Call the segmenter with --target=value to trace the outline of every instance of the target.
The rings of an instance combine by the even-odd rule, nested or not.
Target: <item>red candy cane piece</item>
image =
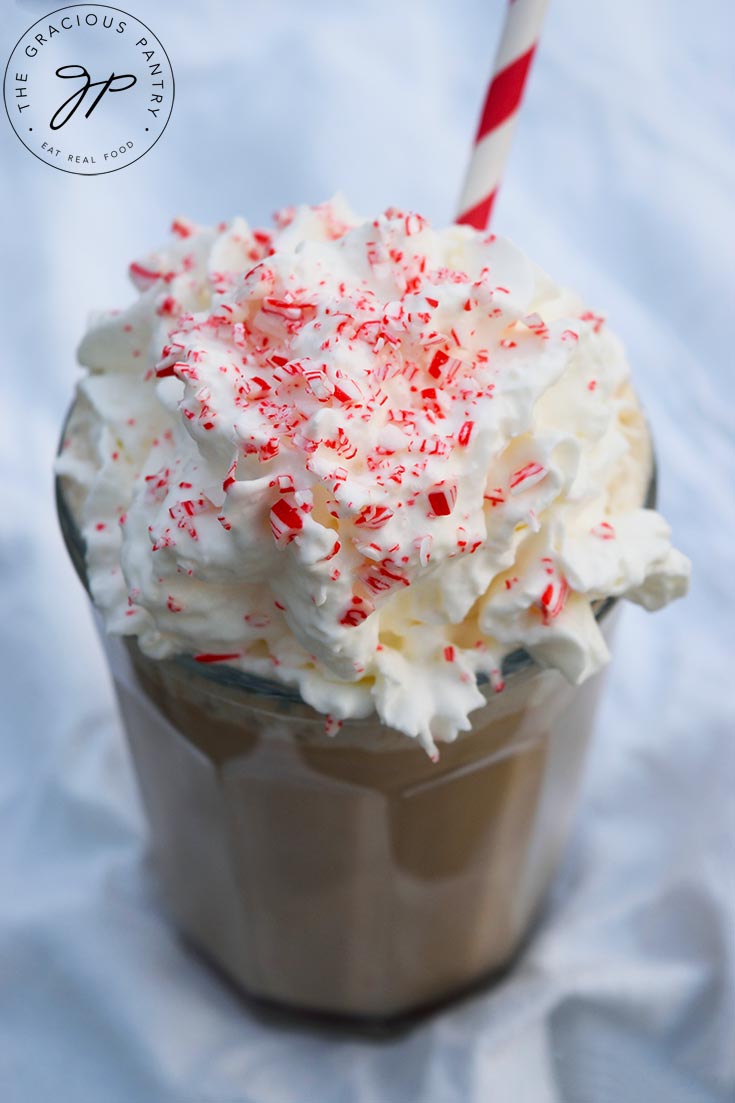
[[[365,620],[374,611],[375,607],[371,600],[359,595],[354,595],[350,607],[345,611],[340,620],[340,624],[347,627],[356,627]]]
[[[263,299],[261,310],[263,314],[279,316],[289,321],[301,321],[305,310],[312,308],[312,304],[302,304],[285,300],[278,300],[271,297],[267,297]]]
[[[529,489],[540,482],[547,475],[547,469],[539,463],[535,462],[530,462],[523,467],[512,474],[509,483],[511,494],[515,495]]]
[[[465,446],[469,443],[474,425],[474,421],[466,421],[461,427],[458,434],[457,441],[460,446]]]
[[[363,526],[370,529],[379,529],[388,522],[393,515],[393,511],[386,506],[374,505],[368,505],[363,507],[355,520],[356,526]]]
[[[195,228],[195,224],[184,218],[178,217],[171,223],[171,232],[183,239],[191,236]]]
[[[540,315],[535,312],[524,317],[522,320],[528,329],[537,336],[542,338],[546,338],[549,332],[546,324]]]
[[[303,513],[294,505],[290,503],[284,498],[279,498],[271,508],[269,518],[272,533],[277,546],[282,547],[290,543],[303,528]]]
[[[163,277],[162,273],[145,267],[137,262],[132,262],[129,266],[129,275],[136,286],[140,290],[145,290]]]
[[[442,481],[436,484],[428,491],[427,496],[430,509],[432,514],[437,517],[445,516],[449,516],[452,512],[456,503],[457,495],[457,490],[456,485]]]
[[[173,376],[180,374],[186,374],[187,364],[183,362],[178,362],[157,367],[155,374],[157,378],[163,378]]]
[[[236,482],[236,472],[238,461],[237,456],[231,463],[222,485],[223,490],[226,491]]]
[[[502,490],[502,488],[494,488],[491,492],[484,495],[483,500],[490,502],[491,508],[504,504],[506,500]]]
[[[441,350],[436,352],[431,361],[427,372],[434,378],[440,378],[443,365],[448,361],[449,357],[447,353]]]
[[[326,562],[330,560],[336,556],[340,550],[341,546],[339,540],[335,541],[331,550],[327,555],[322,558],[321,562]]]
[[[565,578],[561,577],[557,583],[549,583],[542,594],[540,600],[540,606],[544,623],[548,624],[561,613],[565,605],[569,592],[569,587]]]
[[[294,484],[293,477],[289,474],[283,474],[276,477],[272,484],[278,487],[279,493],[283,494],[294,490]]]
[[[433,541],[433,537],[429,534],[427,534],[417,540],[419,556],[419,561],[422,567],[428,566],[431,559],[431,552]]]

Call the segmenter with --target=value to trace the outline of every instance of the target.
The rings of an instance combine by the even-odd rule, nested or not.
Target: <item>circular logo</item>
[[[34,156],[57,169],[83,175],[98,175],[118,170],[138,160],[158,141],[168,122],[174,102],[174,80],[170,61],[160,41],[144,23],[120,9],[100,4],[74,4],[51,12],[26,31],[13,49],[4,74],[4,100],[10,122],[21,141]]]

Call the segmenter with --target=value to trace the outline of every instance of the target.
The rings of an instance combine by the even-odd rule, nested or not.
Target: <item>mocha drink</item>
[[[214,232],[180,222],[168,248],[130,269],[142,294],[130,310],[97,320],[79,353],[92,372],[82,384],[60,461],[65,497],[87,547],[83,571],[109,632],[134,639],[110,644],[112,665],[168,899],[184,930],[250,991],[300,1006],[370,1016],[390,1015],[441,997],[507,961],[528,925],[558,852],[591,719],[597,673],[607,658],[600,602],[625,595],[652,608],[684,591],[687,568],[659,515],[643,506],[651,469],[647,431],[629,383],[626,357],[603,323],[504,241],[455,227],[438,234],[420,217],[393,211],[369,223],[335,203],[284,215],[273,232],[252,232],[240,219]]]

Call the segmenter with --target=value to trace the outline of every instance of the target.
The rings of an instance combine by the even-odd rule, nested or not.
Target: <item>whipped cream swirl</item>
[[[240,218],[210,229],[177,219],[168,245],[129,268],[139,294],[130,307],[95,316],[78,352],[86,368],[59,466],[83,526],[91,591],[110,632],[136,635],[145,653],[161,658],[187,652],[203,663],[220,662],[292,685],[337,729],[341,720],[377,712],[384,723],[421,740],[428,749],[470,727],[470,713],[485,702],[478,677],[500,690],[503,657],[520,646],[579,684],[609,658],[592,607],[602,597],[625,596],[652,610],[686,591],[689,565],[670,545],[668,527],[657,512],[641,508],[652,465],[648,437],[622,348],[603,322],[504,239],[455,225],[437,232],[419,215],[390,210],[376,220],[362,221],[337,199],[321,206],[281,212],[272,230],[253,230]]]

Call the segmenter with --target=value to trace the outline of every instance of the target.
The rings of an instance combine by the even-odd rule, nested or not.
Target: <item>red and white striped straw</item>
[[[470,163],[461,197],[457,222],[470,225],[481,230],[487,227],[514,131],[527,77],[539,37],[547,0],[510,0],[490,83],[480,120]]]

